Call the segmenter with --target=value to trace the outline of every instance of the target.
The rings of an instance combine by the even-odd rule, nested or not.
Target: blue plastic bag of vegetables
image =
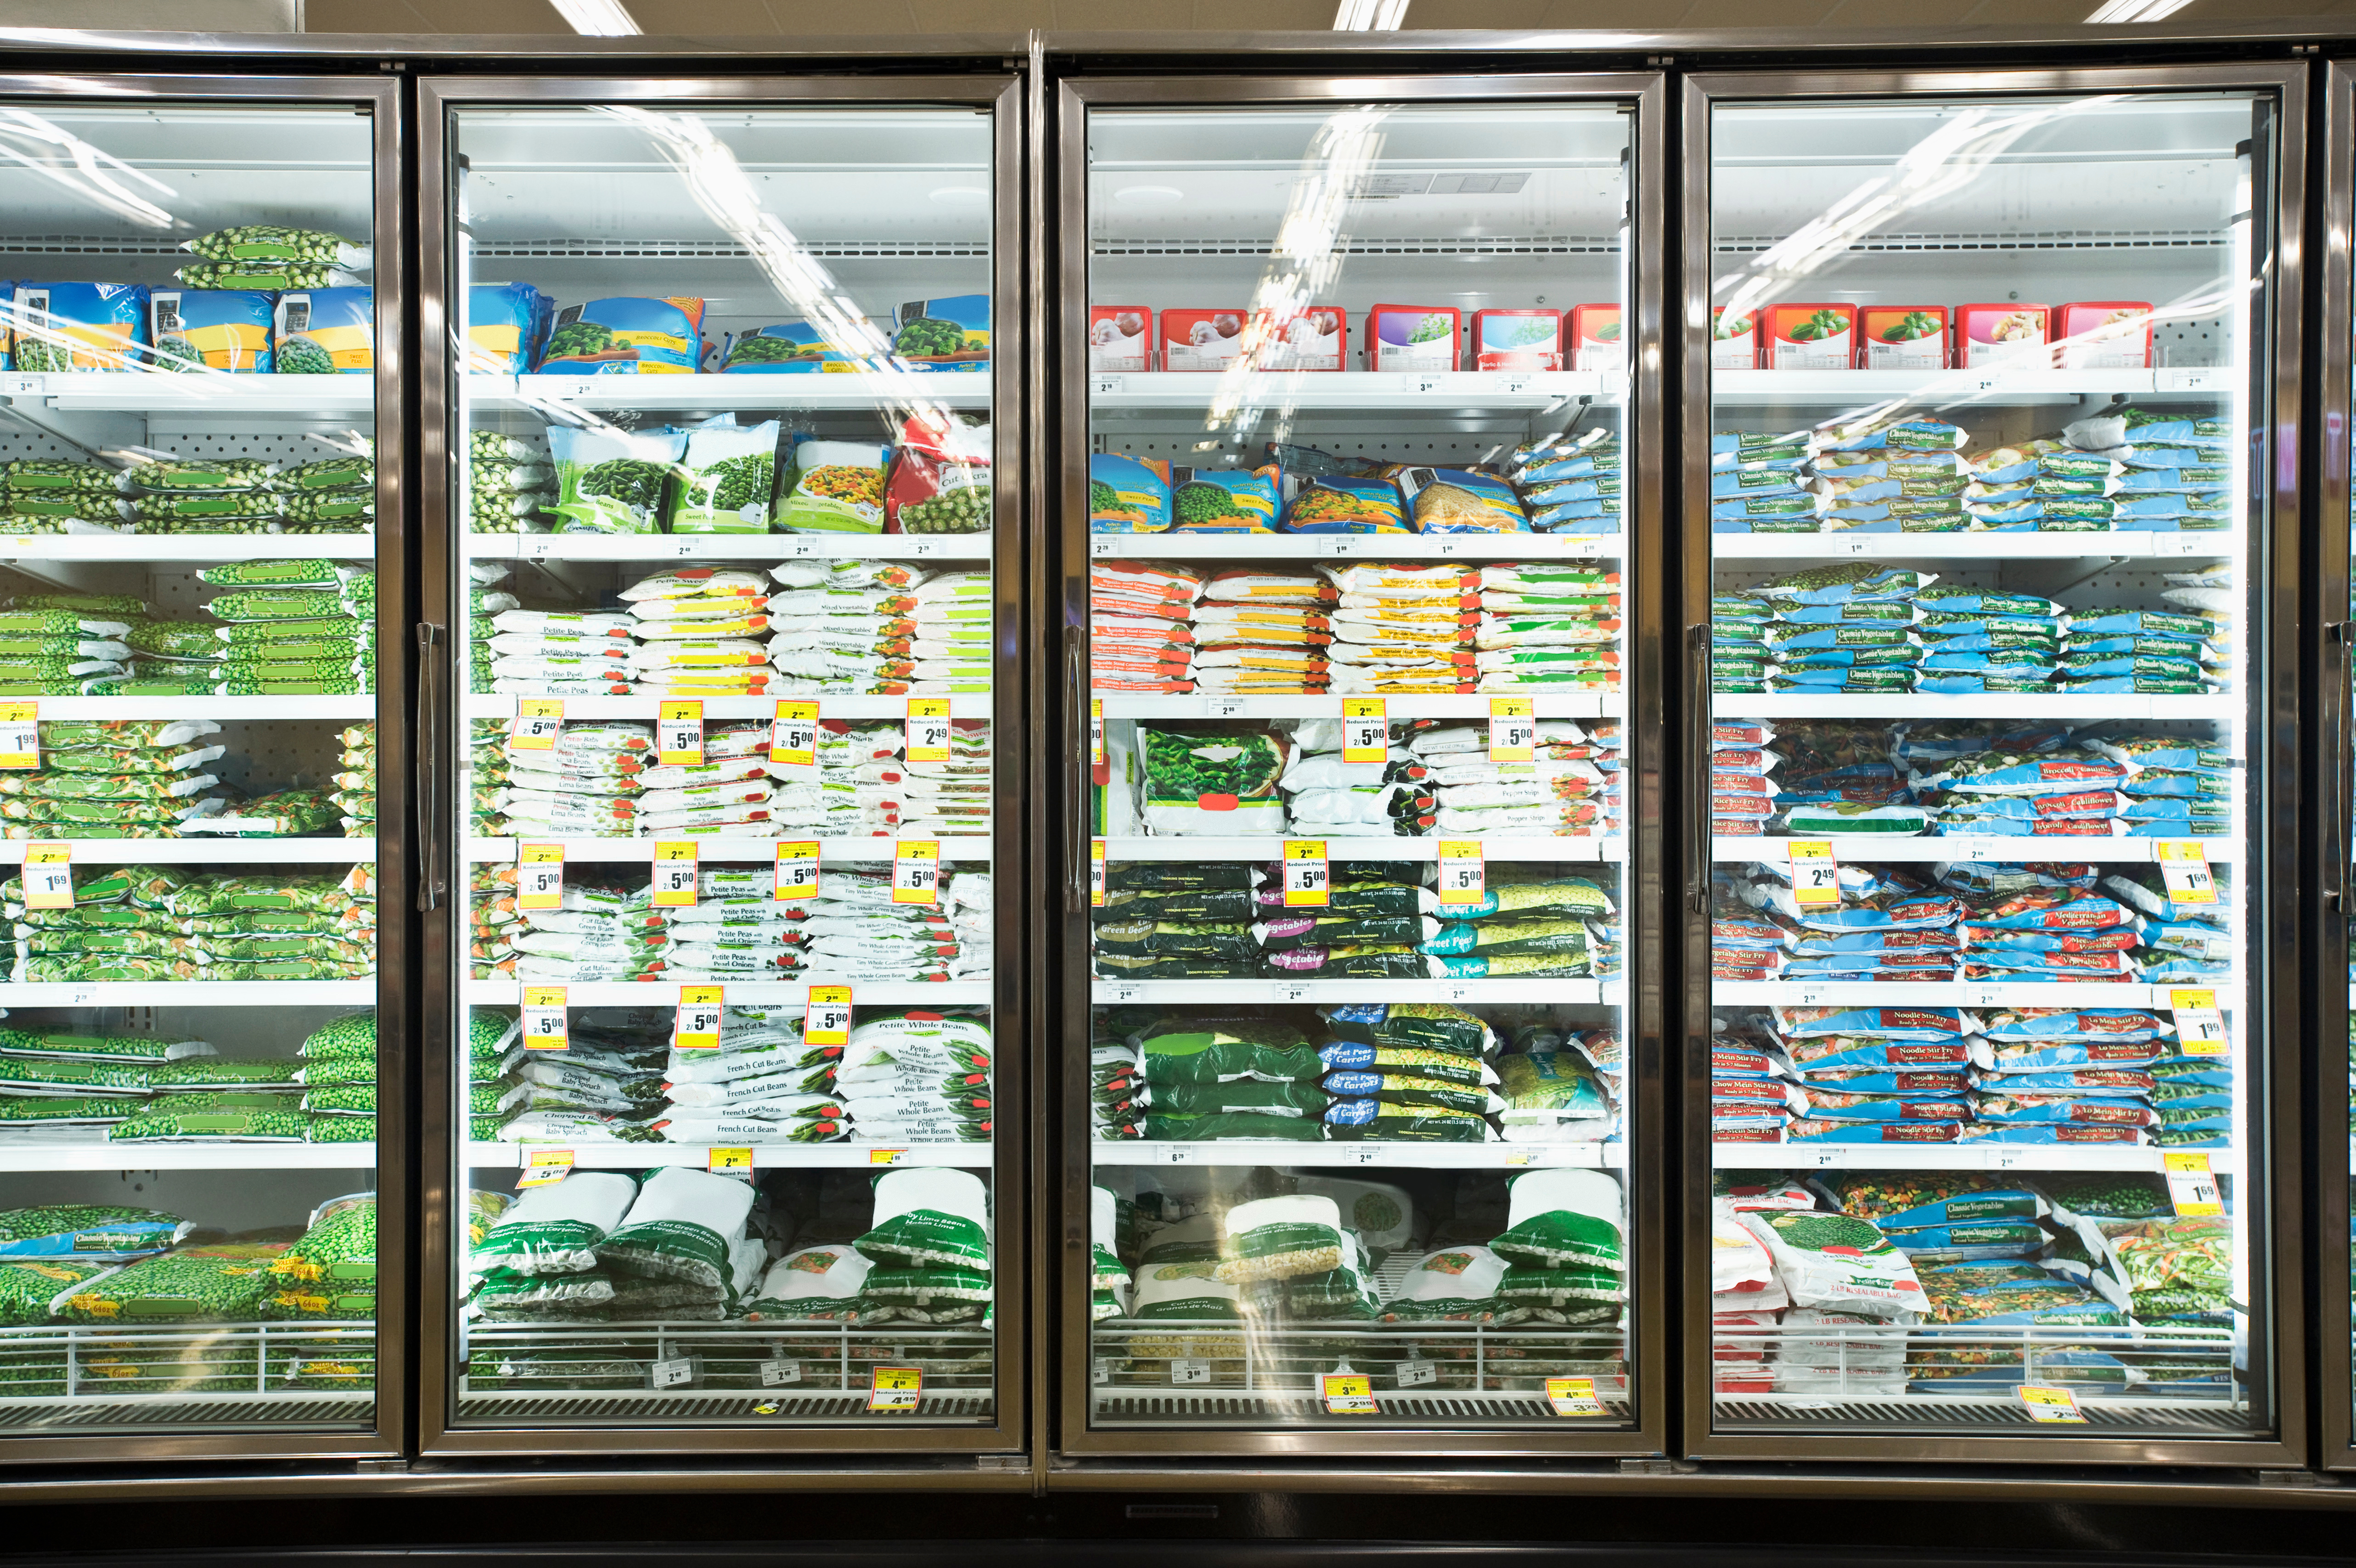
[[[148,290],[144,285],[73,282],[16,284],[10,288],[11,369],[34,372],[111,371],[124,371],[136,368],[145,358]]]
[[[557,312],[537,371],[542,374],[605,375],[611,374],[690,374],[700,370],[703,351],[700,330],[705,301],[693,297],[659,298],[618,296],[563,307]]]
[[[168,372],[204,371],[268,374],[273,369],[272,335],[273,306],[270,294],[233,290],[186,290],[158,287],[149,292],[150,362]]]
[[[467,292],[467,368],[473,374],[524,374],[537,362],[552,324],[553,300],[534,286],[521,282],[472,285]]]

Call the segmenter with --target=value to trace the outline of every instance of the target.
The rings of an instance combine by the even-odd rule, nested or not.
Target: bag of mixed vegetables
[[[884,478],[889,449],[876,444],[798,438],[794,447],[792,485],[776,519],[781,532],[881,533],[884,524]]]

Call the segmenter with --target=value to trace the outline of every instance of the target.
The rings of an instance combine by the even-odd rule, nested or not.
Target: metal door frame
[[[1665,1452],[1670,1320],[1667,1247],[1656,1241],[1667,1219],[1661,1055],[1664,983],[1654,967],[1661,949],[1660,636],[1663,444],[1646,435],[1666,430],[1663,398],[1666,82],[1662,73],[1634,71],[1496,76],[1174,77],[1129,75],[1067,79],[1057,84],[1055,245],[1054,375],[1040,378],[1035,428],[1055,441],[1054,587],[1063,675],[1048,754],[1058,758],[1049,871],[1041,889],[1060,888],[1054,951],[1061,983],[1054,1036],[1066,1044],[1048,1118],[1058,1137],[1055,1222],[1040,1232],[1056,1237],[1061,1386],[1055,1450],[1077,1457],[1563,1457],[1652,1455]],[[1088,397],[1085,325],[1088,274],[1087,113],[1096,106],[1298,107],[1390,102],[1409,105],[1558,102],[1621,105],[1629,113],[1634,244],[1624,306],[1637,327],[1630,396],[1622,422],[1636,451],[1624,527],[1623,597],[1632,624],[1623,688],[1636,780],[1622,787],[1628,850],[1625,905],[1628,999],[1622,1026],[1630,1078],[1641,1082],[1636,1112],[1622,1131],[1629,1152],[1630,1324],[1635,1421],[1621,1430],[1287,1430],[1097,1429],[1090,1424],[1089,1131],[1087,1043],[1091,1037],[1087,801],[1089,706],[1087,675]]]
[[[1033,1033],[1022,958],[1035,940],[1023,833],[1030,758],[1004,738],[1026,735],[1031,671],[1021,572],[1030,554],[1024,431],[1025,332],[1023,74],[1012,70],[956,76],[693,78],[421,77],[418,96],[421,360],[421,618],[452,628],[464,610],[450,519],[453,406],[450,295],[455,236],[447,199],[451,112],[463,108],[591,106],[608,103],[746,109],[875,107],[969,108],[992,115],[993,593],[1001,677],[993,686],[993,1101],[1027,1105]],[[1020,1455],[1029,1444],[1027,1267],[1031,1195],[1023,1119],[999,1119],[992,1146],[996,1415],[989,1425],[477,1427],[454,1423],[455,1329],[454,1204],[461,1197],[452,1062],[464,970],[447,969],[463,932],[464,875],[449,837],[455,817],[445,808],[432,870],[451,891],[423,919],[432,1042],[422,1044],[418,1402],[418,1450],[428,1457],[688,1455],[709,1459],[855,1456],[859,1472],[814,1465],[774,1472],[776,1485],[921,1485],[925,1471],[878,1469],[898,1456]],[[443,705],[433,746],[455,759],[463,699]],[[460,683],[445,635],[439,666],[453,690]]]
[[[2252,1320],[2274,1338],[2272,1435],[2180,1440],[1912,1433],[1718,1433],[1713,1424],[1710,1305],[1697,1287],[1685,1296],[1687,1450],[1696,1458],[1941,1463],[2194,1465],[2287,1467],[2306,1463],[2308,1429],[2300,1151],[2302,877],[2297,834],[2301,792],[2298,657],[2302,520],[2297,438],[2303,407],[2301,329],[2308,70],[2303,62],[2248,61],[2230,64],[1969,71],[1704,71],[1687,78],[1684,103],[1683,320],[1684,625],[1707,628],[1712,553],[1708,505],[1711,109],[1720,102],[2029,97],[2092,92],[2248,91],[2276,100],[2272,316],[2251,342],[2270,358],[2254,368],[2252,406],[2272,422],[2252,478],[2266,480],[2271,539],[2253,539],[2253,565],[2267,545],[2265,665],[2250,678],[2253,791],[2251,865],[2262,867],[2270,947],[2255,947],[2241,1031],[2254,1042],[2247,1014],[2265,1018],[2265,1046],[2246,1048],[2245,1060],[2268,1067],[2265,1098],[2249,1097],[2252,1138],[2244,1170],[2267,1176],[2267,1268],[2253,1272],[2276,1286],[2266,1316]],[[1708,921],[1690,903],[1707,895],[1710,854],[1706,842],[1683,847],[1687,892],[1684,1165],[1688,1174],[1712,1169],[1708,1112],[1710,977]],[[1685,1277],[1708,1278],[1709,1184],[1696,1180],[1686,1187]],[[1681,669],[1688,729],[1698,733],[1710,709],[1708,662],[1687,646]],[[1687,736],[1682,761],[1687,779],[1707,777],[1706,736]],[[2254,159],[2254,195],[2267,181]]]
[[[398,1240],[408,1229],[411,1183],[407,1115],[411,854],[408,813],[409,767],[399,744],[379,746],[376,870],[380,911],[377,972],[379,1138],[374,1161],[379,1236],[392,1238],[378,1260],[379,1310],[372,1422],[347,1431],[155,1433],[132,1428],[102,1429],[89,1434],[0,1437],[0,1465],[378,1458],[400,1455],[407,1436],[405,1390],[410,1346],[400,1312],[408,1290],[409,1258]],[[398,79],[387,76],[208,76],[106,71],[94,68],[68,75],[0,74],[0,102],[64,101],[112,106],[329,107],[341,103],[366,106],[371,117],[373,272],[376,298],[372,426],[378,452],[375,569],[378,573],[376,725],[380,736],[403,736],[411,719],[410,675],[400,651],[406,644],[403,465],[381,456],[402,453],[406,432],[402,400],[405,214],[402,194],[405,121]],[[267,1175],[270,1144],[255,1144],[255,1171]]]

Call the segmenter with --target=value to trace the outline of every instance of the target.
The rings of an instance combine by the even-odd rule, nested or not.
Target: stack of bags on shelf
[[[1810,485],[1809,465],[1818,447],[1814,432],[1744,432],[1729,430],[1712,432],[1710,481],[1712,532],[1717,533],[1818,532],[1830,502]]]
[[[1193,608],[1192,633],[1195,648],[1191,671],[1195,692],[1228,695],[1293,695],[1323,693],[1332,682],[1329,648],[1336,639],[1332,617],[1339,597],[1338,588],[1320,574],[1235,567],[1216,573],[1205,581]]]
[[[519,607],[491,617],[490,692],[503,695],[558,696],[628,695],[632,691],[630,668],[637,648],[637,618],[628,612],[544,610]]]
[[[1471,693],[1479,677],[1475,637],[1484,625],[1465,571],[1451,565],[1386,565],[1367,564],[1321,569],[1338,592],[1330,617],[1331,643],[1322,650],[1329,662],[1331,691],[1339,695],[1375,695]],[[1213,579],[1209,591],[1217,592],[1223,574]]]
[[[58,1137],[75,1142],[101,1140],[146,1105],[154,1088],[154,1070],[176,1062],[214,1057],[215,1047],[201,1039],[87,1033],[64,1025],[0,1029],[0,1133],[17,1138],[41,1129],[44,1143]]]
[[[1090,1052],[1090,1138],[1094,1141],[1124,1141],[1147,1136],[1147,1117],[1151,1097],[1137,1047],[1123,1038],[1099,1038],[1092,1042]],[[1107,1010],[1092,1008],[1092,1015],[1102,1020]]]
[[[2071,745],[2068,731],[2038,725],[1909,725],[1895,732],[1889,749],[1892,759],[1905,768],[1912,799],[1929,813],[1929,831],[1948,835],[2141,837],[2188,838],[2222,835],[2232,831],[2235,781],[2232,761],[2218,746],[2189,737],[2128,731],[2086,736],[2082,744]]]
[[[534,841],[565,837],[631,837],[637,833],[646,775],[656,755],[653,725],[638,723],[587,721],[563,724],[550,748],[518,746],[509,735],[492,770],[505,776],[488,801],[495,814],[487,824],[493,835]]]
[[[11,596],[0,612],[0,696],[107,694],[133,671],[133,631],[143,624],[148,607],[145,601],[131,596],[40,593]]]
[[[273,488],[278,492],[280,519],[273,532],[288,534],[371,533],[375,520],[376,478],[372,444],[360,437],[364,450],[358,454],[321,459],[284,468],[272,477]]]
[[[1826,532],[1953,532],[1968,531],[1975,525],[1965,505],[1974,467],[1962,452],[1969,438],[1961,427],[1933,419],[1905,419],[1882,426],[1834,425],[1810,434],[1817,448],[1809,456],[1810,488],[1825,508],[1821,521]]]
[[[872,1015],[854,1025],[835,1079],[853,1141],[887,1144],[988,1142],[993,1126],[991,1090],[992,1046],[987,1016],[980,1013],[907,1010]]]
[[[1925,587],[1914,596],[1923,655],[1916,690],[1944,694],[2037,693],[2066,689],[2054,682],[2062,663],[2070,621],[2062,605],[2037,596],[1951,585]]]
[[[209,720],[133,722],[77,720],[39,723],[38,767],[0,773],[0,822],[12,839],[179,837],[198,823],[231,809],[213,768],[227,754],[227,747],[210,740],[222,727]]]
[[[1191,620],[1204,585],[1203,574],[1180,564],[1096,558],[1090,560],[1090,682],[1094,691],[1173,694],[1192,692],[1195,636]]]
[[[116,470],[98,465],[44,459],[14,459],[0,465],[0,535],[16,536],[125,532],[116,509]]]
[[[563,1050],[530,1050],[515,1036],[494,1047],[505,1054],[470,1072],[470,1097],[480,1093],[483,1101],[470,1104],[470,1113],[491,1120],[478,1135],[509,1141],[587,1138],[652,1139],[651,1122],[663,1110],[665,1072],[675,1009],[584,1008],[570,1011]],[[510,1073],[520,1089],[520,1096],[508,1094],[503,1080]],[[477,1008],[477,1015],[503,1021],[506,1014]]]
[[[1298,835],[1325,838],[1412,835],[1429,832],[1434,822],[1434,800],[1425,781],[1429,768],[1397,741],[1412,727],[1404,724],[1389,726],[1384,761],[1357,765],[1344,761],[1344,725],[1338,718],[1301,721],[1290,727],[1285,768],[1276,781],[1282,795],[1285,820]]]
[[[341,1016],[312,1032],[300,1045],[294,1078],[303,1087],[311,1143],[372,1143],[376,1140],[377,1123],[374,1095],[378,1081],[379,1017],[372,1009]]]
[[[490,885],[478,893],[475,921],[477,970],[529,983],[562,984],[647,980],[661,972],[661,953],[668,925],[664,911],[652,907],[650,885],[619,886],[567,876],[557,910],[519,909],[515,896],[516,869],[512,865],[480,867],[477,879]]]
[[[557,499],[554,469],[545,447],[540,442],[479,430],[468,433],[467,532],[475,533],[516,533],[527,531]]]
[[[1489,834],[1581,837],[1615,835],[1622,831],[1621,725],[1617,720],[1547,720],[1537,721],[1532,762],[1491,761],[1488,725],[1437,725],[1412,735],[1403,748],[1426,769],[1419,784],[1433,801],[1430,832],[1441,836]]]
[[[655,913],[669,916],[659,955],[664,978],[692,982],[758,979],[820,983],[897,983],[958,981],[984,977],[989,970],[989,949],[967,953],[951,910],[965,902],[956,886],[970,874],[943,873],[937,905],[894,903],[890,869],[851,865],[826,865],[816,898],[777,900],[773,868],[704,867],[700,871],[698,904]]]
[[[659,1085],[665,1102],[647,1124],[650,1133],[671,1143],[743,1144],[825,1142],[843,1138],[849,1128],[836,1083],[842,1048],[808,1046],[803,1041],[801,1008],[738,1004],[723,1009],[716,1048],[680,1049],[665,1036],[668,1053]]]
[[[1983,1046],[1976,1048],[1970,1097],[1975,1135],[1990,1141],[2036,1143],[2097,1141],[2146,1143],[2161,1120],[2151,1101],[2157,1083],[2150,1069],[2173,1052],[2174,1027],[2166,1016],[2147,1010],[2037,1008],[1992,1011],[1980,1019]]]
[[[1480,692],[1613,692],[1620,688],[1622,656],[1618,646],[1622,631],[1619,573],[1574,564],[1491,564],[1467,571],[1466,579],[1479,614],[1475,633]]]
[[[659,763],[651,753],[639,758],[647,764],[632,781],[642,791],[636,800],[637,829],[639,836],[675,839],[721,834],[767,838],[778,829],[778,800],[772,777],[778,769],[769,762],[770,727],[766,722],[706,725],[701,740],[703,761],[692,764]]]
[[[139,534],[229,533],[257,534],[280,532],[281,499],[273,486],[276,467],[263,459],[189,460],[161,458],[139,462],[116,474],[117,512]]]
[[[993,604],[987,569],[926,573],[903,562],[791,561],[769,571],[777,587],[766,602],[772,625],[767,654],[778,678],[770,689],[780,695],[938,695],[990,690]]]
[[[764,603],[767,585],[758,572],[682,566],[647,577],[619,591],[623,607],[635,618],[636,646],[628,651],[626,672],[635,694],[683,697],[760,696],[768,693],[776,680],[770,666],[767,638],[774,622]]]
[[[1324,1138],[1323,1118],[1332,1100],[1321,1084],[1327,1071],[1312,1039],[1286,1015],[1205,1009],[1154,1017],[1140,1025],[1131,1038],[1149,1092],[1130,1098],[1144,1101],[1144,1136],[1158,1140],[1280,1139],[1314,1142]]]
[[[1507,1102],[1496,1091],[1501,1036],[1478,1014],[1443,1004],[1353,1004],[1319,1008],[1327,1040],[1319,1050],[1323,1089],[1333,1097],[1323,1113],[1326,1137],[1348,1140],[1471,1142],[1492,1141],[1496,1135],[1489,1119],[1507,1111]]]
[[[1844,562],[1798,574],[1713,600],[1712,687],[1719,693],[1897,693],[1912,691],[1923,649],[1915,630],[1914,595],[1931,580],[1923,574],[1859,562]]]
[[[2129,406],[2072,422],[2054,439],[2043,439],[1976,454],[1971,461],[1972,486],[1965,498],[1974,528],[2009,532],[2212,531],[2231,528],[2235,519],[2232,467],[2238,438],[2233,422],[2214,418],[2193,418]]]
[[[500,563],[472,561],[466,566],[468,584],[468,633],[466,645],[468,660],[468,692],[486,694],[492,691],[497,656],[492,646],[498,633],[496,617],[521,607],[515,595],[498,586],[508,580],[511,571]]]
[[[342,747],[338,757],[338,770],[329,777],[336,789],[329,800],[341,814],[341,824],[346,837],[372,838],[376,834],[379,761],[375,724],[366,723],[346,727],[336,736]]]
[[[584,1170],[523,1194],[469,1253],[470,1315],[490,1323],[582,1320],[721,1321],[737,1316],[754,1294],[767,1260],[767,1246],[753,1223],[759,1191],[749,1182],[680,1166],[664,1166],[639,1181],[619,1173]]]
[[[13,976],[18,983],[105,981],[359,980],[375,972],[376,916],[373,867],[357,867],[344,875],[266,876],[188,874],[177,867],[132,867],[76,872],[71,909],[27,909],[21,875],[0,886],[0,910],[14,924],[17,946]]]
[[[637,1182],[626,1174],[576,1169],[562,1180],[525,1190],[469,1251],[466,1267],[469,1315],[489,1323],[550,1321],[600,1316],[615,1297],[614,1278],[599,1269],[595,1247],[621,1226],[637,1195]]]
[[[1597,427],[1518,446],[1507,477],[1535,531],[1575,534],[1620,533],[1622,499],[1622,443],[1616,431]]]
[[[2084,694],[2136,693],[2200,695],[2226,689],[2236,653],[2239,597],[2230,567],[2222,565],[2165,574],[2161,609],[2097,608],[2072,614],[2056,690]]]

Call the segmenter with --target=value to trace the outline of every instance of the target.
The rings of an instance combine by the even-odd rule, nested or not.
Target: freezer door
[[[1065,385],[1087,392],[1066,456],[1068,597],[1085,614],[1086,710],[1071,715],[1072,1001],[1066,1136],[1088,1154],[1066,1231],[1067,1412],[1080,1445],[1098,1451],[1600,1451],[1640,1442],[1636,1295],[1646,1107],[1629,1059],[1637,951],[1630,714],[1638,482],[1638,287],[1644,79],[1608,88],[1526,78],[1463,102],[1462,83],[1402,102],[1327,102],[1260,82],[1205,103],[1199,89],[1097,88],[1068,102],[1069,233]]]
[[[380,1453],[379,1382],[398,1429],[399,1347],[378,1345],[377,1302],[404,1290],[399,1258],[378,1255],[379,1230],[401,1230],[400,1106],[378,1101],[402,1077],[401,918],[379,925],[379,864],[401,879],[402,836],[378,837],[380,801],[399,821],[399,742],[380,750],[380,716],[406,711],[397,667],[379,679],[380,616],[398,616],[398,490],[375,453],[402,440],[378,301],[398,296],[391,91],[375,81],[0,78],[0,271],[9,366],[0,386],[0,832],[12,950],[0,1003],[0,1459]]]
[[[1686,807],[1708,852],[1689,869],[1708,945],[1689,1094],[1696,1154],[1707,1151],[1708,1307],[1687,1302],[1710,1347],[1702,1451],[1886,1456],[2072,1444],[2091,1457],[2213,1456],[2278,1432],[2266,999],[2296,916],[2276,908],[2278,771],[2269,748],[2278,515],[2267,462],[2279,258],[2273,242],[2286,115],[2277,91],[2196,75],[2161,91],[2090,80],[2076,92],[1897,94],[1709,78],[1692,100],[1707,148],[1691,321],[1687,477],[1694,667],[1707,706]]]
[[[459,700],[452,920],[457,1001],[434,1091],[455,1170],[439,1297],[442,1448],[687,1445],[720,1427],[731,1447],[1001,1446],[1021,1207],[994,1108],[1021,1080],[1000,1058],[1012,1034],[995,980],[994,852],[1016,770],[998,744],[1019,677],[996,567],[1017,514],[1001,402],[1021,345],[1008,279],[1005,82],[899,84],[892,92],[744,90],[741,102],[629,102],[611,84],[451,84],[436,97],[448,344],[442,463]]]

